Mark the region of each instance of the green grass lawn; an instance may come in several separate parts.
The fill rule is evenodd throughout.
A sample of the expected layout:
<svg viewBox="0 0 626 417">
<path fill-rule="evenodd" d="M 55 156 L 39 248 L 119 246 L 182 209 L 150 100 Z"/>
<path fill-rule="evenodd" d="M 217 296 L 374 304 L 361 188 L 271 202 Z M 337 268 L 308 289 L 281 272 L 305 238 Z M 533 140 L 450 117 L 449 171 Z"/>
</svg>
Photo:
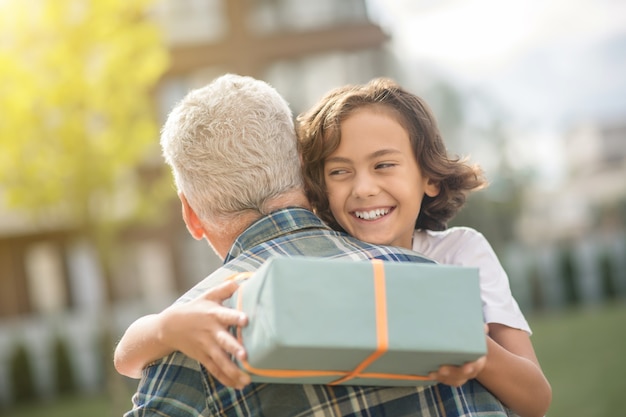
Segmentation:
<svg viewBox="0 0 626 417">
<path fill-rule="evenodd" d="M 532 339 L 541 364 L 553 388 L 553 402 L 547 417 L 614 417 L 624 415 L 622 403 L 626 393 L 626 302 L 621 302 L 598 307 L 530 315 L 529 320 L 534 333 Z M 105 396 L 61 399 L 52 403 L 23 405 L 7 410 L 0 409 L 0 417 L 103 417 L 120 416 L 122 411 L 113 410 L 130 405 L 130 393 L 126 398 L 119 398 L 116 406 Z"/>
<path fill-rule="evenodd" d="M 105 396 L 85 396 L 83 397 L 70 397 L 57 400 L 53 402 L 35 402 L 31 404 L 25 404 L 6 410 L 0 409 L 0 416 L 7 417 L 113 417 L 112 408 L 108 400 Z M 120 413 L 117 417 L 121 417 Z"/>
<path fill-rule="evenodd" d="M 111 391 L 115 390 L 115 395 L 103 393 L 99 394 L 78 396 L 67 396 L 48 401 L 34 401 L 30 403 L 18 405 L 9 409 L 4 409 L 0 408 L 0 417 L 121 417 L 123 413 L 129 410 L 131 406 L 131 397 L 136 387 L 136 383 L 120 376 L 117 385 Z M 115 397 L 115 401 L 111 400 Z"/>
<path fill-rule="evenodd" d="M 623 403 L 626 393 L 626 303 L 622 302 L 597 307 L 530 316 L 529 320 L 534 333 L 532 340 L 543 369 L 553 388 L 553 401 L 547 417 L 610 417 L 621 416 L 625 413 Z"/>
</svg>

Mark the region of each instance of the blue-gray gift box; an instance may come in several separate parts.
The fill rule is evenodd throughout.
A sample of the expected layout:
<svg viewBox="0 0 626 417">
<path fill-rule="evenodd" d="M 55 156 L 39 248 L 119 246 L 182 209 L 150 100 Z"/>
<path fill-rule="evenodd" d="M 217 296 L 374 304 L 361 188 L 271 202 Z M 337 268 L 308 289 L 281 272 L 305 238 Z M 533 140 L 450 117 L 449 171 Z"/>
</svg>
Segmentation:
<svg viewBox="0 0 626 417">
<path fill-rule="evenodd" d="M 273 257 L 243 282 L 231 300 L 232 305 L 249 315 L 249 324 L 237 333 L 247 353 L 247 360 L 237 363 L 250 374 L 253 382 L 367 385 L 408 386 L 434 384 L 424 376 L 444 364 L 460 365 L 477 359 L 486 353 L 486 341 L 477 269 L 436 264 L 298 257 Z"/>
</svg>

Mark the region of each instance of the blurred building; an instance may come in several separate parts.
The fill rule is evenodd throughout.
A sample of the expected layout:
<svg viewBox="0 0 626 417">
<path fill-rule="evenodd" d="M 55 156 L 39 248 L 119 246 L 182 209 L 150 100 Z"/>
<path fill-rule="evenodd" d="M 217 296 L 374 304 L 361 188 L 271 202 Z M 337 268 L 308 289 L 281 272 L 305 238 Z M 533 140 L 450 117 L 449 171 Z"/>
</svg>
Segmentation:
<svg viewBox="0 0 626 417">
<path fill-rule="evenodd" d="M 571 242 L 583 240 L 592 235 L 602 234 L 623 233 L 626 228 L 626 120 L 591 123 L 577 125 L 568 132 L 564 139 L 564 159 L 567 168 L 565 178 L 558 187 L 548 192 L 530 188 L 526 193 L 524 216 L 520 219 L 518 229 L 523 240 L 529 243 L 552 242 Z"/>
<path fill-rule="evenodd" d="M 578 304 L 597 304 L 613 298 L 626 296 L 626 120 L 578 124 L 564 136 L 564 157 L 567 169 L 565 177 L 559 186 L 548 191 L 533 186 L 525 190 L 522 215 L 517 222 L 517 230 L 520 242 L 511 246 L 506 258 L 509 268 L 511 283 L 521 304 L 530 308 L 554 308 Z"/>
<path fill-rule="evenodd" d="M 161 91 L 161 104 L 164 112 L 191 87 L 196 87 L 225 72 L 233 72 L 266 80 L 285 96 L 295 113 L 302 111 L 329 89 L 350 82 L 364 82 L 377 75 L 387 75 L 392 65 L 384 46 L 389 37 L 378 27 L 369 20 L 366 0 L 322 0 L 313 2 L 304 0 L 168 0 L 160 3 L 156 16 L 167 30 L 172 53 L 173 65 L 163 83 Z"/>
<path fill-rule="evenodd" d="M 36 375 L 35 382 L 38 393 L 43 396 L 55 395 L 55 379 L 51 350 L 52 340 L 58 337 L 65 339 L 73 361 L 75 378 L 83 390 L 98 390 L 102 383 L 102 352 L 98 352 L 100 333 L 103 323 L 113 323 L 114 334 L 120 335 L 130 322 L 146 312 L 159 310 L 220 264 L 205 242 L 196 242 L 189 237 L 180 218 L 178 203 L 173 201 L 173 211 L 164 214 L 172 219 L 155 230 L 127 230 L 116 251 L 111 272 L 113 282 L 105 282 L 102 266 L 92 244 L 73 229 L 71 223 L 48 222 L 46 228 L 33 227 L 27 218 L 15 213 L 0 213 L 0 405 L 11 403 L 12 390 L 10 373 L 12 353 L 17 345 L 27 348 Z M 204 84 L 222 73 L 233 72 L 266 80 L 283 94 L 296 114 L 312 104 L 328 89 L 350 82 L 363 82 L 375 76 L 390 75 L 393 63 L 385 49 L 388 36 L 369 19 L 366 0 L 161 0 L 157 5 L 154 16 L 164 28 L 172 58 L 172 66 L 158 87 L 156 97 L 163 120 L 171 107 L 191 89 Z M 162 160 L 154 163 L 162 168 Z"/>
</svg>

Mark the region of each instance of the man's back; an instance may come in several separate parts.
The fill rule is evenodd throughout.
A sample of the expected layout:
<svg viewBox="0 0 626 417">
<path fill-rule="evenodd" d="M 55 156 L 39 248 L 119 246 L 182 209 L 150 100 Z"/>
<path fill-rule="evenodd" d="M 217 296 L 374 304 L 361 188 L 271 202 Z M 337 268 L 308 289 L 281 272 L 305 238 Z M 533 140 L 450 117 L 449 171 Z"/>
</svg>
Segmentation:
<svg viewBox="0 0 626 417">
<path fill-rule="evenodd" d="M 145 415 L 198 416 L 264 416 L 268 417 L 319 416 L 329 417 L 340 416 L 469 416 L 474 415 L 507 416 L 502 404 L 473 379 L 460 389 L 440 384 L 430 387 L 379 387 L 278 384 L 250 384 L 241 391 L 226 387 L 214 378 L 197 362 L 177 352 L 147 368 L 134 401 L 138 408 L 128 415 Z M 270 256 L 306 256 L 360 260 L 373 259 L 404 262 L 433 262 L 408 250 L 368 244 L 329 229 L 308 210 L 291 208 L 278 211 L 255 222 L 236 240 L 225 261 L 225 265 L 204 280 L 182 297 L 179 302 L 189 301 L 234 273 L 257 270 Z"/>
</svg>

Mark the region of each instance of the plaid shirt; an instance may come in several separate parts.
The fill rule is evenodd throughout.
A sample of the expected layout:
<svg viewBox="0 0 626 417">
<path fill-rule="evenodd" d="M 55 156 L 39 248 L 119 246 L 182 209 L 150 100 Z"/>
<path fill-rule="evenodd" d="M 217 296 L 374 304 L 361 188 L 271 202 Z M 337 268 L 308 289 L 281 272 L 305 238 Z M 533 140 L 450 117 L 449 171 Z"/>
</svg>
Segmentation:
<svg viewBox="0 0 626 417">
<path fill-rule="evenodd" d="M 145 369 L 137 392 L 133 397 L 134 408 L 124 416 L 212 416 L 305 417 L 426 416 L 430 417 L 475 416 L 508 416 L 506 408 L 478 382 L 473 379 L 458 389 L 442 384 L 425 387 L 390 387 L 342 386 L 252 383 L 240 391 L 226 387 L 213 378 L 198 362 L 176 351 Z M 255 222 L 236 240 L 227 257 L 224 265 L 180 298 L 178 302 L 187 302 L 233 273 L 257 270 L 265 260 L 274 255 L 293 256 L 301 255 L 365 260 L 374 258 L 390 261 L 433 262 L 406 249 L 370 245 L 329 229 L 307 209 L 290 208 L 278 211 Z"/>
</svg>

